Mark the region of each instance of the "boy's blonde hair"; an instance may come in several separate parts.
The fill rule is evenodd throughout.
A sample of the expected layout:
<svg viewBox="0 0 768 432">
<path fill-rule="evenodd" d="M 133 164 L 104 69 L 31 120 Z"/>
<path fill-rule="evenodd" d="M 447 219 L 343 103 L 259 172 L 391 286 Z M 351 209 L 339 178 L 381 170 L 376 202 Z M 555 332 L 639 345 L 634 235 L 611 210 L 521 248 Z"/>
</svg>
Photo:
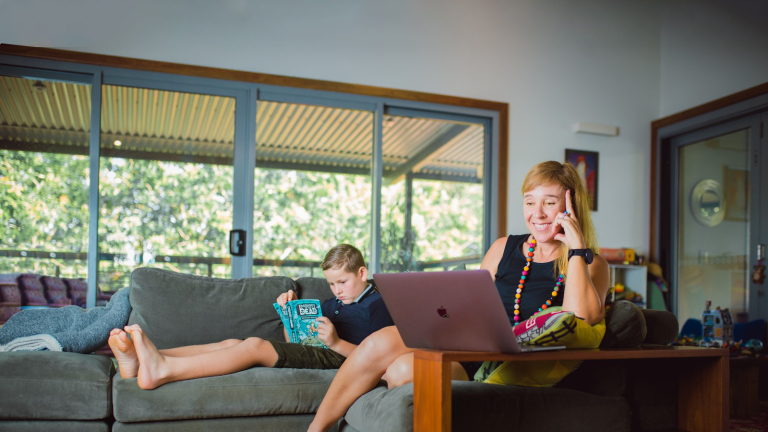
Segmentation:
<svg viewBox="0 0 768 432">
<path fill-rule="evenodd" d="M 351 273 L 355 273 L 356 274 L 361 267 L 366 267 L 362 253 L 355 247 L 348 244 L 341 244 L 332 248 L 326 255 L 324 260 L 321 265 L 323 271 L 330 269 L 342 268 Z"/>
<path fill-rule="evenodd" d="M 569 163 L 564 164 L 556 161 L 548 161 L 537 164 L 527 174 L 522 186 L 523 194 L 539 186 L 546 185 L 559 185 L 571 192 L 571 199 L 574 215 L 577 219 L 587 248 L 591 249 L 595 254 L 599 253 L 599 249 L 595 230 L 591 219 L 590 198 L 576 169 Z M 567 275 L 568 259 L 568 247 L 564 242 L 560 249 L 560 255 L 556 262 L 555 271 Z"/>
</svg>

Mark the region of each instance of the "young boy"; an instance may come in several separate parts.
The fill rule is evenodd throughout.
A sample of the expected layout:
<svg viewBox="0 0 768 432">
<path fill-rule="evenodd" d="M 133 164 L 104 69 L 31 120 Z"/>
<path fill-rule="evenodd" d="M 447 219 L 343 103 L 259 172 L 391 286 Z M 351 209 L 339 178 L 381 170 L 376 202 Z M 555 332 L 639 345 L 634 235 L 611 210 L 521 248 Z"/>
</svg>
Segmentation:
<svg viewBox="0 0 768 432">
<path fill-rule="evenodd" d="M 382 328 L 394 324 L 379 293 L 367 281 L 368 273 L 361 252 L 353 246 L 342 244 L 331 249 L 327 254 L 321 267 L 335 297 L 326 301 L 321 305 L 323 317 L 319 318 L 318 334 L 329 349 L 253 337 L 243 340 L 233 339 L 211 344 L 188 346 L 159 351 L 138 325 L 126 326 L 124 330 L 112 329 L 108 342 L 119 364 L 121 376 L 125 378 L 137 377 L 139 387 L 143 389 L 153 389 L 169 382 L 234 373 L 254 366 L 284 368 L 326 369 L 339 368 L 345 359 L 366 336 Z M 277 297 L 277 303 L 284 307 L 288 301 L 297 299 L 296 294 L 291 290 Z"/>
</svg>

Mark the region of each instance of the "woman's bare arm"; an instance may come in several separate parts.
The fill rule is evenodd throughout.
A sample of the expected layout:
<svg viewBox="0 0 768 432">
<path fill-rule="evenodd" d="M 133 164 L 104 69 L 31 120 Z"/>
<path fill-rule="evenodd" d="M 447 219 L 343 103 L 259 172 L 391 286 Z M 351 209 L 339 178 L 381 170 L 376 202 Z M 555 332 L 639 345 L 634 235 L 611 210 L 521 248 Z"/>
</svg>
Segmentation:
<svg viewBox="0 0 768 432">
<path fill-rule="evenodd" d="M 488 270 L 494 280 L 502 257 L 505 249 L 508 237 L 504 237 L 496 240 L 485 255 L 479 268 Z"/>
<path fill-rule="evenodd" d="M 569 261 L 565 292 L 563 302 L 563 310 L 571 311 L 592 326 L 603 319 L 605 312 L 605 306 L 604 302 L 609 289 L 609 267 L 604 258 L 595 254 L 593 264 L 587 265 L 582 256 L 575 256 Z"/>
</svg>

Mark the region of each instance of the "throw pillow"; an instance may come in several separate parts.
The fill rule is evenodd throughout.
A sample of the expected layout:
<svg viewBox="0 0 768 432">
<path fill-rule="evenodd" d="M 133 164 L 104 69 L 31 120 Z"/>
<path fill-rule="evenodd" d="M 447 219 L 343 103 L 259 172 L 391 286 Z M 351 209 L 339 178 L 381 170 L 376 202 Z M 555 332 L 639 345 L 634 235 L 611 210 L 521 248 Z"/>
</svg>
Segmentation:
<svg viewBox="0 0 768 432">
<path fill-rule="evenodd" d="M 560 307 L 554 307 L 538 313 L 514 328 L 516 338 L 521 345 L 536 345 L 540 346 L 557 345 L 563 345 L 569 348 L 595 348 L 599 346 L 605 332 L 605 319 L 593 326 L 578 318 L 571 312 L 563 312 Z M 538 387 L 551 387 L 575 369 L 582 362 L 577 360 L 552 360 L 554 361 L 522 362 L 484 362 L 480 369 L 475 376 L 475 381 L 496 384 Z"/>
<path fill-rule="evenodd" d="M 625 300 L 615 302 L 607 311 L 605 319 L 606 325 L 606 331 L 600 346 L 602 348 L 616 348 L 635 347 L 641 344 L 646 336 L 646 321 L 640 308 L 630 302 Z"/>
</svg>

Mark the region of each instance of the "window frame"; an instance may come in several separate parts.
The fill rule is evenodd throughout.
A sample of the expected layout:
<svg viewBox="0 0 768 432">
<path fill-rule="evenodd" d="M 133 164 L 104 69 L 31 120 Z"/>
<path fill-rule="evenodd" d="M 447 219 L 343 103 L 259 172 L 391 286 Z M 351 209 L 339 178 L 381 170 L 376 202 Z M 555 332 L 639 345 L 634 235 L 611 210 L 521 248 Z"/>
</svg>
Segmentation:
<svg viewBox="0 0 768 432">
<path fill-rule="evenodd" d="M 88 264 L 88 307 L 95 305 L 97 290 L 97 274 L 98 238 L 99 143 L 101 132 L 101 85 L 120 85 L 161 90 L 209 94 L 236 98 L 235 125 L 235 149 L 233 229 L 244 229 L 246 233 L 246 256 L 232 256 L 232 278 L 251 277 L 253 258 L 253 213 L 254 171 L 256 164 L 256 114 L 259 101 L 299 103 L 338 108 L 361 109 L 374 112 L 374 144 L 371 168 L 372 190 L 372 238 L 369 259 L 372 272 L 380 271 L 382 156 L 382 128 L 385 112 L 417 112 L 421 117 L 439 119 L 476 118 L 486 127 L 484 175 L 487 179 L 485 189 L 483 246 L 486 251 L 497 237 L 506 234 L 508 115 L 510 105 L 506 103 L 386 88 L 170 63 L 52 49 L 0 44 L 0 67 L 42 70 L 47 74 L 79 74 L 91 77 L 92 101 L 90 146 L 91 170 L 89 201 L 90 208 Z"/>
</svg>

